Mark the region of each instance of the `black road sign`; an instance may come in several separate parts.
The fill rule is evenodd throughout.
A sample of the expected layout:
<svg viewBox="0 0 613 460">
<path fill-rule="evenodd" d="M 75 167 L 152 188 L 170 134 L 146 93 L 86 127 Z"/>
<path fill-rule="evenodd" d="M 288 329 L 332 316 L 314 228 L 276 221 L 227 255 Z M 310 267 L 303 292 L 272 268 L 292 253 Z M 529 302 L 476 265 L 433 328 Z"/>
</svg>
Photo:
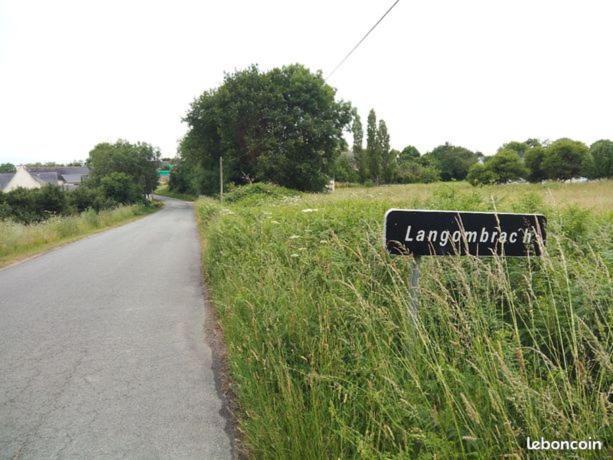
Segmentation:
<svg viewBox="0 0 613 460">
<path fill-rule="evenodd" d="M 414 210 L 390 209 L 385 215 L 385 244 L 389 253 L 399 255 L 434 256 L 458 255 L 491 256 L 495 254 L 509 256 L 541 255 L 541 250 L 546 238 L 546 219 L 543 215 L 527 214 Z"/>
</svg>

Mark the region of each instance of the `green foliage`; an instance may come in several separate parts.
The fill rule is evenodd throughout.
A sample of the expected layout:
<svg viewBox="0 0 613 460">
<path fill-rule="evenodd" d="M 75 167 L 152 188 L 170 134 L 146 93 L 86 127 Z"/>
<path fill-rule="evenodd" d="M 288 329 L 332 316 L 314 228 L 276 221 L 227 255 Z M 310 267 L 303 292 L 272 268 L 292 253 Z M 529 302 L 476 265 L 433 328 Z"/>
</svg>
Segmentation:
<svg viewBox="0 0 613 460">
<path fill-rule="evenodd" d="M 509 149 L 503 149 L 492 157 L 487 159 L 485 164 L 487 169 L 491 170 L 496 175 L 498 183 L 504 183 L 517 180 L 526 176 L 528 172 L 519 155 L 516 151 Z"/>
<path fill-rule="evenodd" d="M 498 152 L 505 150 L 511 150 L 518 154 L 520 158 L 524 158 L 526 152 L 531 147 L 525 142 L 512 141 L 502 145 L 498 150 Z"/>
<path fill-rule="evenodd" d="M 471 165 L 477 162 L 477 156 L 471 151 L 463 147 L 458 146 L 454 146 L 448 143 L 437 147 L 426 155 L 427 159 L 432 161 L 440 171 L 441 179 L 445 181 L 454 180 L 465 180 Z"/>
<path fill-rule="evenodd" d="M 531 193 L 513 202 L 495 202 L 499 211 L 545 212 L 549 219 L 547 251 L 543 258 L 457 257 L 424 258 L 421 270 L 419 315 L 413 319 L 407 310 L 408 266 L 406 258 L 388 256 L 381 244 L 382 216 L 389 207 L 489 210 L 494 206 L 491 194 L 495 187 L 458 193 L 456 186 L 444 185 L 422 199 L 416 197 L 417 185 L 394 191 L 395 200 L 380 197 L 381 189 L 351 190 L 351 195 L 306 196 L 288 203 L 235 204 L 224 210 L 207 199 L 196 204 L 205 243 L 205 268 L 228 348 L 228 361 L 240 407 L 239 429 L 251 457 L 259 458 L 523 458 L 532 454 L 524 449 L 526 437 L 553 439 L 601 439 L 608 446 L 612 440 L 609 427 L 610 407 L 607 400 L 611 384 L 611 327 L 610 240 L 611 216 L 547 207 Z"/>
<path fill-rule="evenodd" d="M 525 153 L 524 159 L 525 165 L 528 170 L 528 174 L 527 179 L 532 182 L 539 182 L 547 178 L 547 175 L 543 167 L 543 161 L 545 157 L 545 150 L 542 146 L 537 146 L 530 149 Z"/>
<path fill-rule="evenodd" d="M 418 149 L 416 147 L 409 145 L 404 148 L 401 152 L 398 159 L 399 163 L 406 162 L 404 161 L 418 160 L 420 157 L 420 153 Z"/>
<path fill-rule="evenodd" d="M 355 109 L 353 113 L 352 131 L 353 137 L 353 144 L 352 148 L 358 172 L 359 181 L 363 183 L 369 178 L 368 162 L 368 158 L 363 148 L 363 138 L 364 134 L 360 116 Z"/>
<path fill-rule="evenodd" d="M 381 165 L 382 161 L 381 156 L 381 151 L 378 144 L 377 131 L 377 121 L 375 112 L 372 108 L 369 112 L 367 120 L 367 145 L 366 150 L 368 161 L 368 168 L 371 181 L 377 184 L 380 182 L 381 176 Z"/>
<path fill-rule="evenodd" d="M 185 165 L 195 171 L 188 175 L 183 170 L 184 178 L 170 183 L 171 187 L 181 191 L 189 186 L 191 192 L 214 193 L 219 189 L 219 157 L 224 156 L 224 180 L 237 184 L 259 181 L 269 181 L 300 190 L 322 190 L 332 175 L 336 154 L 345 145 L 341 133 L 351 121 L 350 104 L 335 101 L 335 90 L 325 82 L 320 73 L 314 74 L 301 65 L 291 65 L 261 73 L 256 66 L 227 75 L 219 88 L 206 92 L 193 102 L 185 120 L 189 126 L 189 131 L 181 144 L 180 154 Z"/>
<path fill-rule="evenodd" d="M 100 178 L 100 189 L 106 198 L 116 203 L 127 204 L 134 203 L 140 200 L 142 201 L 142 189 L 133 181 L 133 177 L 123 172 L 114 171 Z"/>
<path fill-rule="evenodd" d="M 590 147 L 589 151 L 593 160 L 593 165 L 591 173 L 591 177 L 596 178 L 608 178 L 613 177 L 613 141 L 609 140 L 600 140 L 593 143 Z"/>
<path fill-rule="evenodd" d="M 480 185 L 494 184 L 498 181 L 498 177 L 491 169 L 487 168 L 485 164 L 475 163 L 470 168 L 467 175 L 467 180 L 470 184 L 475 186 Z"/>
<path fill-rule="evenodd" d="M 497 154 L 486 159 L 484 164 L 475 163 L 470 168 L 466 179 L 473 185 L 483 185 L 495 183 L 505 183 L 518 180 L 528 175 L 528 170 L 524 165 L 519 155 L 515 150 L 509 149 L 500 149 Z"/>
<path fill-rule="evenodd" d="M 13 164 L 9 163 L 2 163 L 4 164 L 0 164 L 0 173 L 14 173 L 16 172 L 16 168 Z"/>
<path fill-rule="evenodd" d="M 58 186 L 52 185 L 45 185 L 33 193 L 35 199 L 35 203 L 38 213 L 42 215 L 59 215 L 67 212 L 67 205 L 66 194 Z"/>
<path fill-rule="evenodd" d="M 400 183 L 430 183 L 440 181 L 440 173 L 437 168 L 431 165 L 424 165 L 418 161 L 412 161 L 403 161 L 398 163 L 398 169 L 396 177 L 396 181 Z"/>
<path fill-rule="evenodd" d="M 144 196 L 152 193 L 158 185 L 158 176 L 157 171 L 160 155 L 159 150 L 146 143 L 140 143 L 132 144 L 123 140 L 118 140 L 115 144 L 101 143 L 97 145 L 90 151 L 87 163 L 92 170 L 89 179 L 94 187 L 101 185 L 103 178 L 113 173 L 121 173 L 127 175 L 138 189 L 139 193 Z"/>
<path fill-rule="evenodd" d="M 225 203 L 238 203 L 251 206 L 265 202 L 271 202 L 288 199 L 300 195 L 294 190 L 290 189 L 270 183 L 255 183 L 237 187 L 225 194 L 224 199 Z"/>
<path fill-rule="evenodd" d="M 390 138 L 385 121 L 382 118 L 379 122 L 377 133 L 377 139 L 378 149 L 380 150 L 381 164 L 381 176 L 383 183 L 391 183 L 395 180 L 397 172 L 397 165 L 396 150 L 391 150 L 390 143 Z"/>
<path fill-rule="evenodd" d="M 55 215 L 41 222 L 17 222 L 14 218 L 8 219 L 0 219 L 0 267 L 19 257 L 35 253 L 49 248 L 66 241 L 124 222 L 137 216 L 151 212 L 156 208 L 149 206 L 131 205 L 98 212 L 91 209 L 79 214 L 63 215 Z M 0 192 L 0 212 L 2 208 L 3 197 Z"/>
<path fill-rule="evenodd" d="M 98 211 L 104 208 L 107 202 L 98 189 L 86 186 L 81 186 L 67 193 L 67 205 L 75 211 L 80 213 L 90 209 Z"/>
<path fill-rule="evenodd" d="M 542 163 L 542 167 L 549 179 L 568 179 L 587 174 L 586 168 L 590 158 L 587 146 L 581 142 L 572 140 L 567 138 L 561 138 L 548 145 L 545 149 L 545 155 Z"/>
<path fill-rule="evenodd" d="M 46 185 L 38 189 L 32 189 L 18 188 L 7 193 L 0 193 L 0 219 L 10 219 L 24 223 L 30 223 L 42 221 L 52 216 L 60 215 L 69 213 L 69 208 L 65 193 L 58 187 L 54 185 Z"/>
<path fill-rule="evenodd" d="M 358 182 L 360 178 L 358 172 L 348 154 L 342 154 L 337 157 L 335 164 L 333 177 L 336 181 L 343 182 Z"/>
</svg>

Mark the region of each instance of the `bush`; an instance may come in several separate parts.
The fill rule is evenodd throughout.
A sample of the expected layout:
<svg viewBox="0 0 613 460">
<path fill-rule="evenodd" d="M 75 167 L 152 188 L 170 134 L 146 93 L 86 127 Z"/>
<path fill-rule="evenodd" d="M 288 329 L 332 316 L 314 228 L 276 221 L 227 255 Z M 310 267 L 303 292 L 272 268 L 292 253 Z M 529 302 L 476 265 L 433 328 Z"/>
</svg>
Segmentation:
<svg viewBox="0 0 613 460">
<path fill-rule="evenodd" d="M 342 154 L 336 159 L 333 176 L 336 181 L 343 182 L 358 182 L 359 178 L 358 172 L 355 168 L 351 160 L 348 155 Z"/>
<path fill-rule="evenodd" d="M 37 214 L 43 216 L 50 216 L 64 214 L 68 211 L 66 196 L 65 192 L 55 185 L 46 185 L 39 189 L 32 191 L 34 197 Z"/>
<path fill-rule="evenodd" d="M 400 183 L 430 183 L 438 181 L 441 179 L 439 170 L 435 166 L 429 165 L 423 165 L 416 160 L 406 160 L 399 163 L 397 175 L 397 181 Z"/>
<path fill-rule="evenodd" d="M 85 186 L 82 186 L 70 192 L 69 191 L 67 198 L 68 204 L 75 212 L 82 212 L 92 208 L 97 211 L 101 209 L 101 190 Z"/>
<path fill-rule="evenodd" d="M 498 178 L 494 172 L 489 169 L 483 164 L 479 163 L 474 163 L 470 168 L 467 176 L 467 180 L 470 184 L 475 186 L 479 185 L 483 185 L 492 184 L 497 182 Z"/>
<path fill-rule="evenodd" d="M 223 196 L 226 203 L 236 203 L 253 205 L 265 202 L 285 199 L 299 195 L 299 193 L 293 190 L 273 184 L 267 183 L 256 183 L 238 187 Z"/>
<path fill-rule="evenodd" d="M 110 174 L 101 178 L 100 183 L 100 188 L 105 198 L 116 203 L 129 204 L 143 201 L 140 189 L 131 176 L 122 172 L 111 172 Z"/>
</svg>

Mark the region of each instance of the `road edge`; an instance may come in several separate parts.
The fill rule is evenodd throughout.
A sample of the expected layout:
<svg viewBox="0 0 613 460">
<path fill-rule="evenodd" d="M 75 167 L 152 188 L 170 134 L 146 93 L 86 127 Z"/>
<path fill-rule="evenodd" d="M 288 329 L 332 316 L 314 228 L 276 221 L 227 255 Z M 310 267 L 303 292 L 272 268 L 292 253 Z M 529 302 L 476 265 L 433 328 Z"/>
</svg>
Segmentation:
<svg viewBox="0 0 613 460">
<path fill-rule="evenodd" d="M 222 408 L 219 413 L 226 419 L 225 430 L 231 441 L 231 453 L 233 458 L 242 460 L 248 458 L 248 452 L 244 444 L 242 435 L 238 427 L 238 415 L 240 411 L 240 406 L 233 388 L 234 387 L 227 358 L 227 349 L 223 329 L 220 323 L 216 308 L 211 298 L 207 284 L 207 279 L 204 259 L 205 241 L 199 217 L 193 201 L 192 207 L 196 224 L 196 231 L 199 245 L 200 261 L 199 271 L 203 296 L 204 318 L 203 326 L 204 339 L 212 353 L 212 367 L 217 392 L 222 401 Z"/>
</svg>

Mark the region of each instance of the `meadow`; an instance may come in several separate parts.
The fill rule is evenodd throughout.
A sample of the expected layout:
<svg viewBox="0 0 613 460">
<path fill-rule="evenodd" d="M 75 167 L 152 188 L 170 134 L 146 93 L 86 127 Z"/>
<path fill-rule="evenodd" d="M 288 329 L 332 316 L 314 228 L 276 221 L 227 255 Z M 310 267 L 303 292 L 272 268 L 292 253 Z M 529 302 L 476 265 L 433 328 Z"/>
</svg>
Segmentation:
<svg viewBox="0 0 613 460">
<path fill-rule="evenodd" d="M 254 186 L 229 193 L 223 205 L 211 199 L 198 199 L 195 209 L 203 238 L 203 263 L 211 298 L 224 334 L 244 453 L 255 458 L 526 458 L 526 438 L 557 440 L 600 440 L 611 447 L 612 321 L 613 204 L 612 181 L 582 184 L 510 185 L 477 188 L 461 183 L 338 189 L 330 194 L 297 194 L 270 186 Z M 409 315 L 409 259 L 387 255 L 382 244 L 383 215 L 391 207 L 545 213 L 548 219 L 548 240 L 544 257 L 515 258 L 427 257 L 422 262 L 417 319 Z M 565 453 L 570 457 L 607 458 L 607 451 Z M 560 458 L 565 452 L 533 452 L 529 458 Z"/>
<path fill-rule="evenodd" d="M 72 241 L 85 236 L 129 221 L 140 216 L 150 213 L 157 209 L 157 205 L 126 205 L 97 212 L 91 209 L 77 215 L 61 216 L 52 217 L 39 223 L 25 224 L 7 220 L 0 220 L 0 267 L 35 254 Z"/>
</svg>

